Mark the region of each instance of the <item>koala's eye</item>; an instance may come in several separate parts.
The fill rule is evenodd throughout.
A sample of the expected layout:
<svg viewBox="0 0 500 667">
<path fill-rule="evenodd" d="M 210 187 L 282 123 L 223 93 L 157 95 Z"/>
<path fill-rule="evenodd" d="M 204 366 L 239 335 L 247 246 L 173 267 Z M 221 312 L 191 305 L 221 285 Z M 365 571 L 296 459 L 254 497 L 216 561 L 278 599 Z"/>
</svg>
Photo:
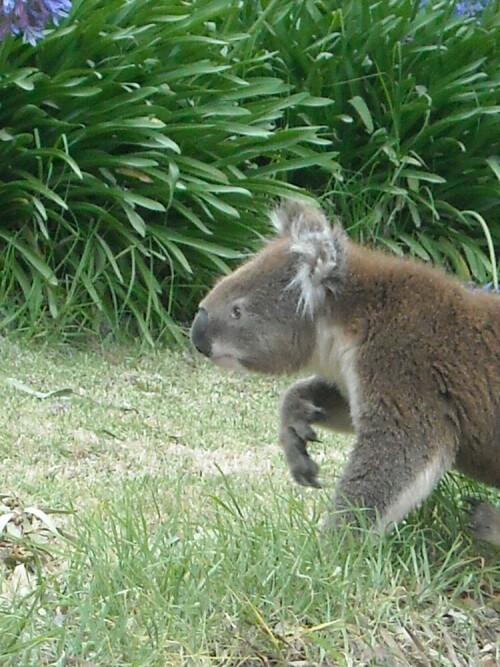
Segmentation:
<svg viewBox="0 0 500 667">
<path fill-rule="evenodd" d="M 242 313 L 241 308 L 239 305 L 233 305 L 232 309 L 231 310 L 231 317 L 234 319 L 240 319 Z"/>
</svg>

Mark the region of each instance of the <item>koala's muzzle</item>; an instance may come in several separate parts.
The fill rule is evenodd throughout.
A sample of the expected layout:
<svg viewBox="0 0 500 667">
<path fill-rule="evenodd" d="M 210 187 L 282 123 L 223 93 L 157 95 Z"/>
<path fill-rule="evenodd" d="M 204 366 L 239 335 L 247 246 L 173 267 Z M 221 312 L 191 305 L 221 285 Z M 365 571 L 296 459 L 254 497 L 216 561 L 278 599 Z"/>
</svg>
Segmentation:
<svg viewBox="0 0 500 667">
<path fill-rule="evenodd" d="M 190 334 L 191 340 L 193 344 L 199 352 L 208 357 L 211 355 L 211 344 L 208 335 L 208 316 L 207 312 L 204 308 L 200 308 L 193 321 Z"/>
</svg>

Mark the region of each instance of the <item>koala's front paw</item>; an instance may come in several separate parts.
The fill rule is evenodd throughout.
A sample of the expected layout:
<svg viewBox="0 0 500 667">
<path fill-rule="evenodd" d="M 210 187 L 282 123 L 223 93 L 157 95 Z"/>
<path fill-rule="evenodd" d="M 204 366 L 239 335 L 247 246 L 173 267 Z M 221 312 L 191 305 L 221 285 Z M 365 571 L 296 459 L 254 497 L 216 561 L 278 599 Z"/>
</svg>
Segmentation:
<svg viewBox="0 0 500 667">
<path fill-rule="evenodd" d="M 290 469 L 292 476 L 297 483 L 304 486 L 308 486 L 316 488 L 321 488 L 321 484 L 318 479 L 319 467 L 317 463 L 313 461 L 307 453 L 305 453 L 299 457 L 292 463 L 290 463 Z"/>
<path fill-rule="evenodd" d="M 284 451 L 292 476 L 296 482 L 304 486 L 309 486 L 317 488 L 321 488 L 321 484 L 317 478 L 319 471 L 319 467 L 311 458 L 306 450 L 307 443 L 317 441 L 316 434 L 309 424 L 303 420 L 295 419 L 290 423 L 282 423 L 280 434 L 280 441 Z"/>
<path fill-rule="evenodd" d="M 324 414 L 323 409 L 315 405 L 314 398 L 311 388 L 311 380 L 296 382 L 286 393 L 283 399 L 280 412 L 281 416 L 280 439 L 291 473 L 296 482 L 302 485 L 320 488 L 321 484 L 318 480 L 319 467 L 310 457 L 307 451 L 307 444 L 319 440 L 310 424 L 323 420 Z"/>
<path fill-rule="evenodd" d="M 475 537 L 500 547 L 500 512 L 495 508 L 487 503 L 469 499 L 469 501 L 472 507 L 470 512 L 471 518 L 471 529 Z"/>
</svg>

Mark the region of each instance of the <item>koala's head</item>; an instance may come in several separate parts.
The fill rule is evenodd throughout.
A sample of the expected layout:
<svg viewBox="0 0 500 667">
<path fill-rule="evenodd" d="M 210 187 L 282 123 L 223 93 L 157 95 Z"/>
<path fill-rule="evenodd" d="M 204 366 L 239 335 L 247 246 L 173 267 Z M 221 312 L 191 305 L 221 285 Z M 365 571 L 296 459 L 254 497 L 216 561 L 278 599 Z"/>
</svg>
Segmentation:
<svg viewBox="0 0 500 667">
<path fill-rule="evenodd" d="M 316 319 L 324 314 L 327 299 L 341 291 L 347 277 L 348 243 L 346 235 L 339 226 L 331 227 L 321 211 L 300 204 L 289 202 L 271 214 L 271 219 L 279 236 L 267 244 L 257 255 L 234 272 L 220 280 L 201 303 L 191 329 L 191 339 L 196 348 L 215 363 L 223 367 L 276 374 L 296 371 L 307 364 L 314 350 L 316 339 Z"/>
</svg>

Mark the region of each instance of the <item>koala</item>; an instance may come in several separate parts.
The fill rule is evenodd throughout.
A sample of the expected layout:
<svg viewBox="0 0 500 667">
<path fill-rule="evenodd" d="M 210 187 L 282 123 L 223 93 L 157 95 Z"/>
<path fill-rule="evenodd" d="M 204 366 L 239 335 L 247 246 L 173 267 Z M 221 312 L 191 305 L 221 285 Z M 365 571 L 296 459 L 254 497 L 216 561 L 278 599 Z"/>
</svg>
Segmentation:
<svg viewBox="0 0 500 667">
<path fill-rule="evenodd" d="M 299 484 L 319 487 L 319 468 L 307 451 L 308 443 L 316 441 L 314 426 L 355 434 L 355 442 L 335 491 L 331 523 L 356 522 L 356 507 L 365 508 L 369 520 L 381 532 L 403 518 L 429 495 L 442 476 L 452 468 L 494 487 L 500 487 L 500 298 L 491 294 L 467 290 L 457 279 L 424 263 L 359 246 L 350 241 L 340 225 L 331 226 L 321 210 L 288 201 L 270 215 L 278 235 L 238 269 L 220 280 L 202 301 L 191 328 L 191 340 L 198 351 L 223 368 L 277 375 L 298 373 L 308 377 L 294 382 L 283 397 L 279 438 L 292 475 Z M 475 508 L 473 518 L 476 534 L 500 546 L 500 512 L 481 504 Z"/>
</svg>

